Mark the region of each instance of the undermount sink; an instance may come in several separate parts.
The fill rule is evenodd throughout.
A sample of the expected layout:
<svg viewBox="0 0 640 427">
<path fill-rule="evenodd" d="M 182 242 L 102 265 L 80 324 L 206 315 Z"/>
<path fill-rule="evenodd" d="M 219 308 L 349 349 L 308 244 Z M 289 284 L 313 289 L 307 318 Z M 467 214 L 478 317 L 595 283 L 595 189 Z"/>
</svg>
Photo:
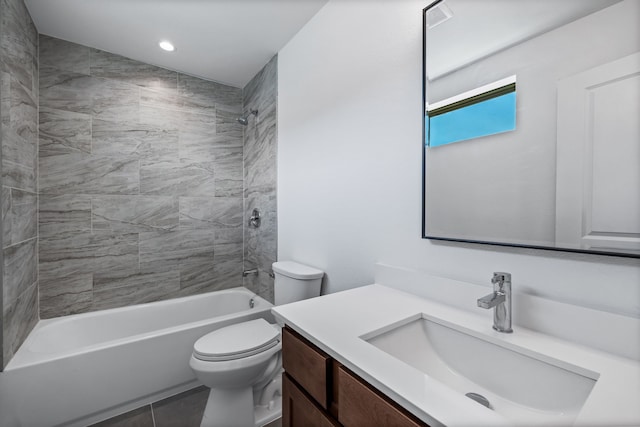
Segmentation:
<svg viewBox="0 0 640 427">
<path fill-rule="evenodd" d="M 421 313 L 367 334 L 361 338 L 381 350 L 426 374 L 430 377 L 477 401 L 483 401 L 486 406 L 508 419 L 515 425 L 568 425 L 572 424 L 600 375 L 591 371 L 478 332 Z M 486 399 L 476 396 L 469 396 L 470 392 L 480 395 Z"/>
</svg>

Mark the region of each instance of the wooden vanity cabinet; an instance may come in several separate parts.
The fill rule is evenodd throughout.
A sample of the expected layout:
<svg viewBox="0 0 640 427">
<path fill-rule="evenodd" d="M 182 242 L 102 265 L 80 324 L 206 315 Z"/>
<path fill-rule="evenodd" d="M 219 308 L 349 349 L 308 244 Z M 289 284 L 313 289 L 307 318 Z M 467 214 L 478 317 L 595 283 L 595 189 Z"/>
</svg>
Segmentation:
<svg viewBox="0 0 640 427">
<path fill-rule="evenodd" d="M 429 427 L 421 421 L 304 338 L 290 328 L 286 326 L 283 330 L 283 365 L 285 372 L 283 376 L 283 407 L 282 424 L 286 427 Z"/>
<path fill-rule="evenodd" d="M 308 394 L 295 383 L 288 374 L 284 373 L 283 378 L 282 413 L 283 427 L 293 426 L 316 427 L 337 427 L 340 425 L 328 414 L 319 407 Z"/>
</svg>

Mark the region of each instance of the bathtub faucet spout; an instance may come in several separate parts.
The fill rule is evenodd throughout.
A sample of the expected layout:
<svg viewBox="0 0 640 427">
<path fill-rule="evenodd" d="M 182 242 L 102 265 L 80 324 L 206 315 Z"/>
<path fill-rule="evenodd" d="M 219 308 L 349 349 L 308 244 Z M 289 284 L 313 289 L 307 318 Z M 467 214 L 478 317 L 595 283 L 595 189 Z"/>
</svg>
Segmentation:
<svg viewBox="0 0 640 427">
<path fill-rule="evenodd" d="M 244 270 L 242 274 L 243 277 L 245 277 L 249 275 L 249 274 L 253 274 L 258 275 L 258 270 L 257 268 L 253 268 L 255 269 Z"/>
</svg>

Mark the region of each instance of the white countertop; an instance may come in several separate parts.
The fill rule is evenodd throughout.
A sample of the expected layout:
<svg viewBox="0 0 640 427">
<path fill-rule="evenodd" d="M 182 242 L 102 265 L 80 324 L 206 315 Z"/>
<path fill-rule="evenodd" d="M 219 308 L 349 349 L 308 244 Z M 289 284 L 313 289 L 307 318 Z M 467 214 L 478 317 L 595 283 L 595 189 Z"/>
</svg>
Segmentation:
<svg viewBox="0 0 640 427">
<path fill-rule="evenodd" d="M 422 420 L 431 425 L 462 426 L 501 426 L 512 424 L 500 415 L 476 403 L 425 374 L 364 341 L 361 336 L 411 316 L 426 313 L 478 333 L 569 363 L 599 374 L 598 379 L 577 418 L 574 425 L 604 426 L 619 425 L 640 425 L 640 367 L 638 361 L 625 358 L 571 343 L 521 327 L 514 327 L 514 334 L 505 334 L 493 331 L 491 322 L 485 317 L 384 286 L 375 284 L 272 308 L 276 318 L 292 328 Z"/>
</svg>

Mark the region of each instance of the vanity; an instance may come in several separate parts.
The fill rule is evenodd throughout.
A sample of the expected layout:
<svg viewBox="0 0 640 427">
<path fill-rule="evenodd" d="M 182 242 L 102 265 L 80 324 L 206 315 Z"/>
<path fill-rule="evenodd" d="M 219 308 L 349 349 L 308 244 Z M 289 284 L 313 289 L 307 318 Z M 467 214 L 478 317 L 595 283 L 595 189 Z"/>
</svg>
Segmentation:
<svg viewBox="0 0 640 427">
<path fill-rule="evenodd" d="M 381 284 L 374 284 L 274 308 L 274 315 L 283 325 L 283 426 L 432 426 L 597 425 L 640 425 L 640 369 L 638 360 L 614 354 L 529 329 L 516 322 L 510 335 L 492 329 L 492 313 L 475 307 L 476 300 L 486 288 L 472 284 L 469 290 L 451 288 L 451 294 L 469 304 L 468 310 Z M 639 326 L 634 319 L 622 325 L 621 336 Z M 482 396 L 475 399 L 469 392 Z"/>
<path fill-rule="evenodd" d="M 289 327 L 283 328 L 283 366 L 285 370 L 283 377 L 283 426 L 331 427 L 338 426 L 350 427 L 380 425 L 391 425 L 401 427 L 427 427 L 428 425 L 391 400 L 360 377 Z"/>
</svg>

